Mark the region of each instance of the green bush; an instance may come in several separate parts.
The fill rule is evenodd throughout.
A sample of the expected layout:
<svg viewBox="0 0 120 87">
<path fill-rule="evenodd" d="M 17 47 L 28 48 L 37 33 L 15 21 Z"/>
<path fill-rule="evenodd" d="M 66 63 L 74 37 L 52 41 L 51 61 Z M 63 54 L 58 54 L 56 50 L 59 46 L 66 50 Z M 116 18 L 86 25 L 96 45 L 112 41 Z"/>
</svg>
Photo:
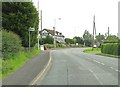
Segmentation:
<svg viewBox="0 0 120 87">
<path fill-rule="evenodd" d="M 3 59 L 9 58 L 9 57 L 14 55 L 20 51 L 22 46 L 21 45 L 21 40 L 19 36 L 14 33 L 9 31 L 10 32 L 8 32 L 4 30 L 2 30 L 2 49 Z"/>
<path fill-rule="evenodd" d="M 65 48 L 67 46 L 64 44 L 57 43 L 56 46 L 56 48 Z M 54 48 L 54 44 L 45 44 L 44 46 L 48 49 L 53 48 Z"/>
<path fill-rule="evenodd" d="M 6 60 L 2 60 L 2 67 L 0 67 L 0 69 L 2 72 L 3 73 L 0 72 L 0 76 L 2 73 L 2 78 L 1 76 L 0 79 L 3 78 L 4 78 L 10 74 L 11 73 L 15 71 L 19 68 L 31 58 L 35 55 L 43 51 L 39 50 L 37 50 L 33 48 L 32 48 L 30 52 L 26 47 L 23 51 L 21 51 L 16 55 L 12 56 L 8 59 Z"/>
<path fill-rule="evenodd" d="M 106 54 L 119 55 L 120 55 L 120 43 L 104 43 L 101 47 L 101 52 Z"/>
</svg>

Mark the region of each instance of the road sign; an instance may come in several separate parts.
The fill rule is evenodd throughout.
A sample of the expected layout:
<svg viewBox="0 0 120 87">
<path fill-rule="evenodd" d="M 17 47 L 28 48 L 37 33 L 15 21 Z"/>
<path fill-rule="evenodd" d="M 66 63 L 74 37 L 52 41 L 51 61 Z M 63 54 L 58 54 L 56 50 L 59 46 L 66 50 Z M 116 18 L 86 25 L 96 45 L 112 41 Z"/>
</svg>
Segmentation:
<svg viewBox="0 0 120 87">
<path fill-rule="evenodd" d="M 35 31 L 35 28 L 31 28 L 30 26 L 29 31 Z"/>
</svg>

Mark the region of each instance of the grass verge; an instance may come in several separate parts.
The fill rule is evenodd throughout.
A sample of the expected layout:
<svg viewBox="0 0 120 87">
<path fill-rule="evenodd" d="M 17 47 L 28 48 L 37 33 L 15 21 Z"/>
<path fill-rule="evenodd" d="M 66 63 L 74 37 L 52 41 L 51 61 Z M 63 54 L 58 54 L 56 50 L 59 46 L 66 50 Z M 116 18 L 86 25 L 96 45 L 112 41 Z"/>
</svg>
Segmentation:
<svg viewBox="0 0 120 87">
<path fill-rule="evenodd" d="M 32 50 L 31 52 L 27 51 L 28 52 L 24 51 L 25 52 L 19 52 L 18 55 L 13 56 L 10 58 L 6 60 L 1 60 L 2 62 L 2 67 L 0 67 L 1 71 L 0 69 L 1 73 L 0 71 L 0 79 L 7 77 L 8 75 L 15 71 L 19 68 L 26 62 L 35 55 L 41 52 L 40 50 Z"/>
<path fill-rule="evenodd" d="M 93 51 L 92 48 L 88 49 L 87 49 L 82 52 L 94 54 L 99 53 L 101 53 L 101 49 L 99 48 L 94 48 Z"/>
<path fill-rule="evenodd" d="M 91 47 L 90 49 L 87 49 L 82 52 L 93 54 L 104 56 L 106 56 L 116 58 L 120 58 L 120 56 L 108 54 L 101 53 L 101 49 L 99 48 L 94 48 L 93 51 Z"/>
</svg>

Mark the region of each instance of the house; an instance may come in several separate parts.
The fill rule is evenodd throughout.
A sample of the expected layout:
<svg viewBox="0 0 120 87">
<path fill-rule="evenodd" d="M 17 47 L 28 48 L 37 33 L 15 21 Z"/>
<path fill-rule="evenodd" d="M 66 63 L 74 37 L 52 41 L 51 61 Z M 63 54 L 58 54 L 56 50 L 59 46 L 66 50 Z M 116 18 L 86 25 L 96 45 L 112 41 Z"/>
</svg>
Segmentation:
<svg viewBox="0 0 120 87">
<path fill-rule="evenodd" d="M 56 31 L 55 30 L 55 35 L 54 34 L 54 30 L 47 29 L 43 29 L 43 30 L 39 32 L 42 37 L 43 38 L 44 38 L 49 35 L 50 37 L 51 35 L 54 39 L 54 35 L 55 36 L 55 40 L 60 43 L 65 43 L 64 37 L 65 36 L 61 34 L 63 33 Z"/>
</svg>

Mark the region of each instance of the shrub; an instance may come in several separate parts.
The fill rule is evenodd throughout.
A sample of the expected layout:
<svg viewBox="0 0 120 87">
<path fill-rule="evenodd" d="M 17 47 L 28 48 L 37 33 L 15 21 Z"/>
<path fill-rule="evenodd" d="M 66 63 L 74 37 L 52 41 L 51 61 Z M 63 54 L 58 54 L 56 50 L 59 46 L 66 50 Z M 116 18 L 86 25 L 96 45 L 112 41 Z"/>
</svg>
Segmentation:
<svg viewBox="0 0 120 87">
<path fill-rule="evenodd" d="M 120 55 L 120 43 L 104 43 L 101 47 L 101 52 L 106 54 L 119 55 Z"/>
<path fill-rule="evenodd" d="M 9 57 L 14 55 L 20 51 L 22 46 L 21 45 L 21 40 L 19 36 L 14 33 L 9 31 L 10 32 L 8 32 L 4 30 L 2 30 L 2 49 L 3 59 L 9 58 Z"/>
</svg>

